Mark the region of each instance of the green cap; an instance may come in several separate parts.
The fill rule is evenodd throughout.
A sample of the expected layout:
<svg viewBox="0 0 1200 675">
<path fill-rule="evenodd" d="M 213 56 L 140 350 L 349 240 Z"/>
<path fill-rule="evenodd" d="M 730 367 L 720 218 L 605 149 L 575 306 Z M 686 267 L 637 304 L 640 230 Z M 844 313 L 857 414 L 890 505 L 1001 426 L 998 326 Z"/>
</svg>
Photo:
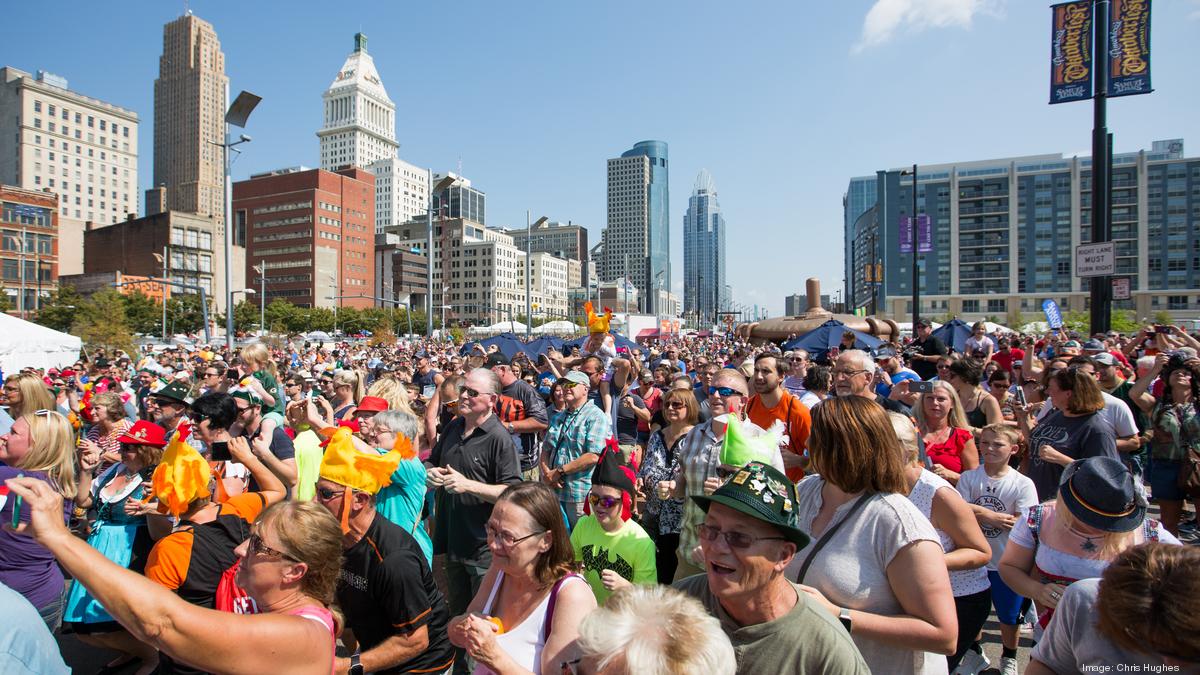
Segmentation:
<svg viewBox="0 0 1200 675">
<path fill-rule="evenodd" d="M 768 464 L 755 461 L 746 465 L 720 487 L 711 496 L 697 496 L 691 497 L 706 514 L 711 504 L 717 503 L 776 527 L 784 538 L 796 544 L 798 550 L 807 546 L 810 540 L 809 535 L 798 528 L 798 499 L 795 485 L 784 474 Z"/>
</svg>

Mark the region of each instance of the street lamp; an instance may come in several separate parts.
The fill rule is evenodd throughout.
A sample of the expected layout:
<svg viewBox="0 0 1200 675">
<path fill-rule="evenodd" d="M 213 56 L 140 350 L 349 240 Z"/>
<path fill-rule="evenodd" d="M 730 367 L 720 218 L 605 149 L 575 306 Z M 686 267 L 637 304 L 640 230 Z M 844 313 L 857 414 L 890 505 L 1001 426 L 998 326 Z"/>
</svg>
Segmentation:
<svg viewBox="0 0 1200 675">
<path fill-rule="evenodd" d="M 451 186 L 457 182 L 457 177 L 448 175 L 444 177 L 434 186 L 432 179 L 432 170 L 427 168 L 427 183 L 429 190 L 427 197 L 427 223 L 428 227 L 426 252 L 427 258 L 427 279 L 428 297 L 426 302 L 427 316 L 427 335 L 432 336 L 433 326 L 432 316 L 433 302 L 433 199 L 434 195 Z M 446 276 L 446 270 L 442 269 L 443 280 Z"/>
<path fill-rule="evenodd" d="M 446 295 L 449 288 L 449 286 L 443 286 L 441 295 L 443 304 L 441 306 L 441 327 L 442 337 L 444 340 L 445 334 L 446 309 L 448 308 Z"/>
<path fill-rule="evenodd" d="M 231 352 L 233 347 L 233 295 L 231 271 L 232 264 L 231 251 L 233 243 L 232 230 L 232 190 L 230 149 L 242 143 L 250 142 L 250 137 L 242 134 L 237 141 L 232 140 L 231 127 L 244 128 L 249 116 L 262 99 L 253 93 L 241 91 L 226 112 L 224 142 L 215 144 L 223 147 L 224 181 L 224 225 L 225 229 L 224 244 L 224 280 L 226 292 L 226 327 L 227 333 L 226 346 Z M 225 94 L 228 101 L 228 87 Z"/>
<path fill-rule="evenodd" d="M 266 296 L 265 287 L 267 271 L 269 267 L 269 264 L 265 259 L 260 261 L 260 264 L 252 267 L 260 276 L 261 293 L 260 294 L 260 330 L 262 335 L 266 335 L 265 314 L 265 304 Z M 249 293 L 253 293 L 253 290 L 248 290 Z"/>
</svg>

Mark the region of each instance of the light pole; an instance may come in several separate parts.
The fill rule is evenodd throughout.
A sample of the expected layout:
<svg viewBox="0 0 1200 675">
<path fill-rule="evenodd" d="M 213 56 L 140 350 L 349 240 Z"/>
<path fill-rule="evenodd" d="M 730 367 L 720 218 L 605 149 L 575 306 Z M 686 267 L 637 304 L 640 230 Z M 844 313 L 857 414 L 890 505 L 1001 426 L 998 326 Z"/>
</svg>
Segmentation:
<svg viewBox="0 0 1200 675">
<path fill-rule="evenodd" d="M 527 339 L 531 338 L 532 318 L 532 313 L 531 290 L 532 283 L 531 272 L 531 253 L 532 245 L 531 232 L 533 228 L 539 227 L 549 219 L 543 216 L 531 225 L 529 212 L 527 209 L 527 231 L 525 252 L 526 254 L 526 273 L 525 278 L 526 284 L 527 332 Z"/>
<path fill-rule="evenodd" d="M 26 241 L 26 228 L 22 226 L 20 240 L 19 265 L 20 263 L 20 292 L 18 304 L 18 314 L 23 320 L 25 317 L 25 304 L 26 286 L 25 263 Z M 17 238 L 11 234 L 5 236 L 11 239 Z"/>
<path fill-rule="evenodd" d="M 441 310 L 441 328 L 442 338 L 444 339 L 446 330 L 445 325 L 446 318 L 447 300 L 446 296 L 449 286 L 443 286 L 441 295 L 442 299 Z"/>
<path fill-rule="evenodd" d="M 163 342 L 166 343 L 168 338 L 167 327 L 167 309 L 168 287 L 164 282 L 161 292 L 163 312 L 162 326 L 163 330 Z M 156 260 L 162 264 L 163 270 L 163 279 L 169 278 L 169 269 L 168 265 L 169 259 L 169 247 L 164 245 L 162 254 L 156 253 L 152 253 Z"/>
<path fill-rule="evenodd" d="M 330 281 L 331 294 L 330 298 L 333 302 L 334 320 L 334 333 L 336 334 L 337 330 L 338 312 L 339 302 L 340 296 L 337 281 L 336 273 L 329 273 L 328 277 Z"/>
<path fill-rule="evenodd" d="M 224 181 L 224 279 L 226 294 L 226 346 L 231 352 L 233 347 L 233 295 L 231 269 L 232 264 L 231 253 L 233 242 L 231 165 L 230 152 L 231 148 L 242 143 L 250 142 L 251 138 L 243 133 L 236 142 L 232 140 L 231 126 L 244 128 L 249 116 L 262 99 L 253 93 L 241 91 L 228 109 L 224 117 L 225 125 L 224 142 L 215 144 L 223 147 Z M 226 88 L 226 100 L 228 100 L 228 88 Z"/>
<path fill-rule="evenodd" d="M 919 319 L 919 297 L 920 299 L 918 264 L 918 231 L 917 208 L 918 167 L 915 163 L 910 171 L 906 170 L 902 171 L 901 175 L 912 175 L 912 194 L 910 219 L 911 225 L 912 269 L 912 306 L 911 319 L 914 332 Z"/>
<path fill-rule="evenodd" d="M 266 335 L 265 312 L 265 306 L 266 294 L 265 290 L 266 276 L 269 264 L 264 258 L 260 263 L 252 268 L 260 275 L 260 331 L 262 335 Z M 253 292 L 251 289 L 247 292 Z"/>
<path fill-rule="evenodd" d="M 427 168 L 427 183 L 429 191 L 427 196 L 428 204 L 426 209 L 427 213 L 427 224 L 428 228 L 426 253 L 427 257 L 427 281 L 428 295 L 426 303 L 427 317 L 427 335 L 432 337 L 433 325 L 432 313 L 433 307 L 433 245 L 434 241 L 433 218 L 433 201 L 434 195 L 451 186 L 457 182 L 457 178 L 449 175 L 442 178 L 435 187 L 432 180 L 432 170 Z M 446 270 L 442 269 L 443 281 L 446 276 Z"/>
</svg>

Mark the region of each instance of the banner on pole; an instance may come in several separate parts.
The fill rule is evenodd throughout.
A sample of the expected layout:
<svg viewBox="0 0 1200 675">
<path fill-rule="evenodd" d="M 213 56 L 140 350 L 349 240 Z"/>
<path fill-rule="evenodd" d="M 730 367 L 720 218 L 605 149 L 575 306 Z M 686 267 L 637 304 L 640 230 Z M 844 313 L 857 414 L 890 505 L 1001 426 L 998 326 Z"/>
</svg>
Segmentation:
<svg viewBox="0 0 1200 675">
<path fill-rule="evenodd" d="M 1053 299 L 1048 299 L 1042 302 L 1043 311 L 1046 317 L 1049 328 L 1056 329 L 1063 327 L 1063 319 L 1057 303 Z"/>
<path fill-rule="evenodd" d="M 1151 93 L 1152 89 L 1150 79 L 1150 30 L 1151 0 L 1111 0 L 1109 42 L 1107 53 L 1109 64 L 1107 93 L 1109 97 Z"/>
<path fill-rule="evenodd" d="M 917 227 L 917 247 L 918 253 L 929 253 L 933 251 L 932 230 L 931 220 L 929 214 L 919 214 L 916 219 Z M 913 250 L 912 245 L 913 233 L 911 216 L 900 216 L 898 233 L 899 243 L 899 253 L 904 254 L 912 254 Z"/>
<path fill-rule="evenodd" d="M 1092 60 L 1092 0 L 1077 0 L 1052 6 L 1052 39 L 1050 104 L 1056 104 L 1092 98 L 1093 65 Z"/>
</svg>

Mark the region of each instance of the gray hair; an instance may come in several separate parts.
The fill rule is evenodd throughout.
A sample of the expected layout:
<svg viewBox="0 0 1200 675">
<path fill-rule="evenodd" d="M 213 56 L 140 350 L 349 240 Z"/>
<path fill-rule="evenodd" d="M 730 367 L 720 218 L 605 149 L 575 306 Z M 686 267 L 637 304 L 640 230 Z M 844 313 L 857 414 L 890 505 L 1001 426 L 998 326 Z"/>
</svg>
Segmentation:
<svg viewBox="0 0 1200 675">
<path fill-rule="evenodd" d="M 469 376 L 477 375 L 489 380 L 492 392 L 500 396 L 503 387 L 497 374 L 493 371 L 487 368 L 477 368 L 470 371 Z"/>
<path fill-rule="evenodd" d="M 594 660 L 599 670 L 623 664 L 620 672 L 653 675 L 677 673 L 703 673 L 715 675 L 732 675 L 737 668 L 734 650 L 719 621 L 705 610 L 699 601 L 668 586 L 636 585 L 614 593 L 605 604 L 588 614 L 580 624 L 578 646 L 582 658 Z"/>
<path fill-rule="evenodd" d="M 378 412 L 372 419 L 373 424 L 385 427 L 400 436 L 406 437 L 411 441 L 415 442 L 420 432 L 420 427 L 417 417 L 410 413 L 399 410 L 387 410 Z"/>
<path fill-rule="evenodd" d="M 861 350 L 854 349 L 850 350 L 842 351 L 839 356 L 839 360 L 843 358 L 849 359 L 853 361 L 857 361 L 859 369 L 875 372 L 876 365 L 870 354 Z"/>
</svg>

